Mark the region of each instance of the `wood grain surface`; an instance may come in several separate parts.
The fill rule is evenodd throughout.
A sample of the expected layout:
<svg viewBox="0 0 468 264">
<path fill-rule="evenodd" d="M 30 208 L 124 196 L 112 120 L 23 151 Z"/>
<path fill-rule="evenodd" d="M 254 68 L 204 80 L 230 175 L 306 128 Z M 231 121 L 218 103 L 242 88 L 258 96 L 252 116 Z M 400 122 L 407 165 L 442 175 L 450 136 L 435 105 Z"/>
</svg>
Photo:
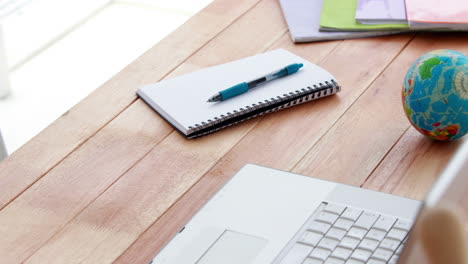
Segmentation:
<svg viewBox="0 0 468 264">
<path fill-rule="evenodd" d="M 43 131 L 0 164 L 0 209 L 6 205 L 44 175 L 109 122 L 123 111 L 136 100 L 136 89 L 146 84 L 158 81 L 187 59 L 192 54 L 203 47 L 209 41 L 225 29 L 242 15 L 259 2 L 259 0 L 243 0 L 241 4 L 233 0 L 231 1 L 215 1 L 201 12 L 196 15 L 173 33 L 157 44 L 131 64 L 68 111 Z M 151 34 L 151 28 L 147 28 L 148 33 Z"/>
<path fill-rule="evenodd" d="M 274 0 L 216 0 L 165 39 L 152 48 L 0 164 L 0 263 L 147 263 L 212 195 L 247 162 L 417 199 L 421 199 L 462 142 L 442 143 L 428 140 L 411 127 L 401 108 L 401 84 L 408 67 L 420 56 L 430 50 L 448 48 L 468 53 L 468 34 L 405 34 L 374 38 L 321 42 L 296 45 L 291 42 L 278 2 Z M 253 119 L 205 137 L 188 141 L 135 95 L 135 91 L 142 85 L 210 66 L 234 60 L 277 48 L 287 49 L 330 71 L 342 86 L 342 92 L 336 95 Z"/>
</svg>

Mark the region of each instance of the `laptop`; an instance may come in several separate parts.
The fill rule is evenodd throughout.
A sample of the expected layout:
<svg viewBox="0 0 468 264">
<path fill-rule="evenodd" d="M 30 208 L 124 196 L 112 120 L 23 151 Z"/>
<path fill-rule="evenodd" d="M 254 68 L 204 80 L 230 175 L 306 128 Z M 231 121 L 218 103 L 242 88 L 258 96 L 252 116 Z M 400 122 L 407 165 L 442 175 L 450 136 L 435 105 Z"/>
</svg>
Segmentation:
<svg viewBox="0 0 468 264">
<path fill-rule="evenodd" d="M 468 166 L 468 142 L 466 140 L 433 187 L 424 202 L 286 172 L 251 164 L 246 165 L 216 194 L 208 202 L 160 252 L 153 260 L 152 264 L 258 264 L 262 263 L 285 264 L 364 264 L 402 263 L 398 258 L 402 254 L 409 233 L 421 208 L 434 205 L 448 193 L 453 194 L 452 188 L 464 189 L 468 182 L 461 177 L 467 176 Z"/>
</svg>

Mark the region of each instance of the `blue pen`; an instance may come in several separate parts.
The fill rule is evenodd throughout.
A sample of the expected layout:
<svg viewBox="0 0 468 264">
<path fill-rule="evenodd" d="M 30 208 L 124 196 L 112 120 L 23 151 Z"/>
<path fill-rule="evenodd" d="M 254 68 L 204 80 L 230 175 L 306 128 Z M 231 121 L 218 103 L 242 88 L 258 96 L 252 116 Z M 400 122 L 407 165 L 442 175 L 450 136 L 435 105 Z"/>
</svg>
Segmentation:
<svg viewBox="0 0 468 264">
<path fill-rule="evenodd" d="M 231 87 L 227 89 L 221 91 L 217 93 L 208 99 L 208 102 L 217 102 L 226 100 L 233 97 L 244 93 L 253 88 L 266 83 L 270 81 L 296 73 L 303 65 L 302 63 L 295 63 L 287 66 L 281 69 L 249 82 L 244 82 Z"/>
</svg>

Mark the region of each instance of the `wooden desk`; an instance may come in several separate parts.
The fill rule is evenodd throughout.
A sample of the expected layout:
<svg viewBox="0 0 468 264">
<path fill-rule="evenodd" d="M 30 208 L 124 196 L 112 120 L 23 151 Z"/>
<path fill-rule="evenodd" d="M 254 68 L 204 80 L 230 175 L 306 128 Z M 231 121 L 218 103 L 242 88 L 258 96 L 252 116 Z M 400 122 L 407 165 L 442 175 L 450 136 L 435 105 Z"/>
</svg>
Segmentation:
<svg viewBox="0 0 468 264">
<path fill-rule="evenodd" d="M 248 162 L 408 197 L 421 199 L 461 142 L 439 143 L 426 139 L 409 126 L 401 106 L 401 85 L 406 70 L 415 59 L 430 50 L 448 48 L 468 53 L 468 34 L 409 34 L 375 38 L 294 45 L 291 41 L 277 0 L 217 0 L 94 92 L 0 164 L 0 262 L 65 263 L 85 262 L 90 263 L 146 263 L 162 246 L 202 205 L 223 184 L 242 166 Z M 208 66 L 233 60 L 280 47 L 285 48 L 322 66 L 335 75 L 343 87 L 341 94 L 254 119 L 197 140 L 186 140 L 146 105 L 135 96 L 135 90 L 143 85 Z M 141 29 L 151 34 L 151 28 Z"/>
</svg>

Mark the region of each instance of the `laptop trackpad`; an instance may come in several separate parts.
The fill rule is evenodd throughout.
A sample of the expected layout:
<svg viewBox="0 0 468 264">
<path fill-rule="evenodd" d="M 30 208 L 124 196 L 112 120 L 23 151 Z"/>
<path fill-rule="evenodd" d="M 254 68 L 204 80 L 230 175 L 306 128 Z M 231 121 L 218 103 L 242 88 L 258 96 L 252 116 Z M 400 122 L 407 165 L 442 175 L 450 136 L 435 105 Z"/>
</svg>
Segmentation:
<svg viewBox="0 0 468 264">
<path fill-rule="evenodd" d="M 225 230 L 221 236 L 217 239 L 196 263 L 199 264 L 217 264 L 221 263 L 226 264 L 237 264 L 241 263 L 246 264 L 252 263 L 255 258 L 263 247 L 267 244 L 267 240 L 261 238 L 248 235 L 229 230 Z"/>
</svg>

